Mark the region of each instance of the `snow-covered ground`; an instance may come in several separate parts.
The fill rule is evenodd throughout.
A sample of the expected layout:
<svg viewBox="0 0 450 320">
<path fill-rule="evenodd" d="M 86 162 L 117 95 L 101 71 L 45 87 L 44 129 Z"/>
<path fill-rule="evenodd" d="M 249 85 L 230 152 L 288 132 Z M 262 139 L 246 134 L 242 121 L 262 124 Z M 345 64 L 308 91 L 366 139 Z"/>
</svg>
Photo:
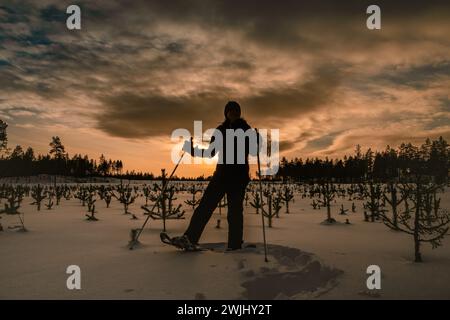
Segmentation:
<svg viewBox="0 0 450 320">
<path fill-rule="evenodd" d="M 0 299 L 7 299 L 80 299 L 112 298 L 117 299 L 220 299 L 272 298 L 363 299 L 450 299 L 450 236 L 443 240 L 443 246 L 433 250 L 426 243 L 422 248 L 424 263 L 413 263 L 413 242 L 410 236 L 390 230 L 380 222 L 363 222 L 362 201 L 356 201 L 357 211 L 346 216 L 337 215 L 341 202 L 349 210 L 351 202 L 339 198 L 333 206 L 333 216 L 339 221 L 350 220 L 351 224 L 325 225 L 320 224 L 326 217 L 326 209 L 312 210 L 310 199 L 296 194 L 295 203 L 291 203 L 289 215 L 282 209 L 279 218 L 274 218 L 273 227 L 266 229 L 270 262 L 265 262 L 262 241 L 261 218 L 250 205 L 245 207 L 244 234 L 247 243 L 257 243 L 257 247 L 229 253 L 220 251 L 227 239 L 226 210 L 222 210 L 222 229 L 216 229 L 218 210 L 214 214 L 200 241 L 217 250 L 191 253 L 185 253 L 160 243 L 159 236 L 163 222 L 151 220 L 141 237 L 142 246 L 130 251 L 127 247 L 130 230 L 141 226 L 145 218 L 140 206 L 145 200 L 141 197 L 128 209 L 140 219 L 131 221 L 130 215 L 124 215 L 122 207 L 114 198 L 109 209 L 101 199 L 96 202 L 98 222 L 85 221 L 86 208 L 76 199 L 62 200 L 60 205 L 48 211 L 44 205 L 39 213 L 29 197 L 25 198 L 20 209 L 25 215 L 25 222 L 28 232 L 19 232 L 7 227 L 19 224 L 18 216 L 2 214 L 0 220 L 5 230 L 0 233 Z M 379 265 L 382 273 L 382 289 L 370 293 L 366 286 L 366 268 L 370 265 Z M 66 286 L 66 267 L 77 264 L 81 269 L 81 290 L 68 290 Z M 173 235 L 181 234 L 187 226 L 192 210 L 185 205 L 186 219 L 167 221 L 168 232 Z M 449 208 L 450 196 L 441 194 L 443 208 Z M 177 195 L 179 204 L 192 196 L 188 193 Z"/>
</svg>

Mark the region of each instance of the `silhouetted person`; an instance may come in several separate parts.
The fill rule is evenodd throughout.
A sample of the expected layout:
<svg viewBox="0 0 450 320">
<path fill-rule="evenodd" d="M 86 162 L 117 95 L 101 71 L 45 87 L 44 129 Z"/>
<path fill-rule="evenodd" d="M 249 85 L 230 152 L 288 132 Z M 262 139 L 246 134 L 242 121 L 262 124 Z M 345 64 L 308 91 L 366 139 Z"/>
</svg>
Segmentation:
<svg viewBox="0 0 450 320">
<path fill-rule="evenodd" d="M 226 158 L 226 146 L 227 144 L 226 129 L 242 129 L 244 132 L 251 128 L 241 116 L 241 109 L 239 104 L 235 101 L 231 101 L 226 104 L 224 112 L 225 121 L 216 128 L 222 133 L 223 141 L 222 155 L 218 155 L 223 159 L 223 163 L 218 162 L 216 169 L 211 180 L 208 185 L 198 206 L 194 211 L 189 226 L 183 236 L 172 238 L 176 241 L 183 243 L 184 241 L 196 245 L 198 242 L 205 227 L 222 198 L 227 195 L 228 208 L 227 219 L 229 225 L 228 236 L 228 250 L 235 250 L 241 248 L 243 241 L 243 204 L 246 188 L 250 180 L 249 173 L 248 155 L 251 150 L 249 146 L 251 139 L 245 138 L 245 150 L 238 150 L 237 140 L 235 137 L 234 146 L 234 163 L 227 163 Z M 183 149 L 193 156 L 200 154 L 203 157 L 210 155 L 204 150 L 211 150 L 211 156 L 215 156 L 215 150 L 211 148 L 194 150 L 193 144 L 186 141 Z M 245 162 L 240 164 L 237 161 L 237 152 L 245 151 Z M 211 143 L 215 142 L 214 135 L 211 140 Z M 252 150 L 256 151 L 256 147 Z"/>
</svg>

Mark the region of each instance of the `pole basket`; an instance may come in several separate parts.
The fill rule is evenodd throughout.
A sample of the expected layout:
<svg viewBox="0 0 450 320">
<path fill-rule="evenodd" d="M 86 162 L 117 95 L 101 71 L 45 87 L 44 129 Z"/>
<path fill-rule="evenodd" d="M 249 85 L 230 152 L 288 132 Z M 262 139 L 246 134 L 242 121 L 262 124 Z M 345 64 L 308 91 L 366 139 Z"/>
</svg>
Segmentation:
<svg viewBox="0 0 450 320">
<path fill-rule="evenodd" d="M 131 229 L 130 234 L 130 240 L 128 244 L 129 249 L 132 250 L 137 246 L 141 244 L 137 238 L 138 238 L 139 230 L 141 229 Z"/>
</svg>

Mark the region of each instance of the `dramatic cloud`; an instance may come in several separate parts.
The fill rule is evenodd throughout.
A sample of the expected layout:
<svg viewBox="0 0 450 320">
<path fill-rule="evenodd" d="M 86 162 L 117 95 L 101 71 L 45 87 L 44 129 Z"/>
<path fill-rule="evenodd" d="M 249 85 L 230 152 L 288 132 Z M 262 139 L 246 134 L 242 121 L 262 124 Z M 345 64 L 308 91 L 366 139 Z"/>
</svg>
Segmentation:
<svg viewBox="0 0 450 320">
<path fill-rule="evenodd" d="M 286 157 L 340 156 L 353 150 L 355 144 L 381 149 L 387 144 L 395 145 L 404 139 L 413 141 L 442 134 L 449 140 L 450 98 L 450 7 L 447 1 L 378 1 L 382 14 L 382 30 L 371 31 L 366 28 L 366 8 L 372 1 L 262 1 L 182 0 L 160 1 L 78 1 L 82 11 L 82 30 L 70 31 L 65 27 L 66 7 L 72 2 L 51 0 L 40 1 L 6 0 L 0 6 L 0 117 L 9 121 L 10 139 L 35 145 L 45 145 L 41 137 L 60 134 L 51 130 L 75 133 L 68 138 L 81 152 L 94 136 L 101 145 L 115 144 L 115 157 L 122 158 L 119 150 L 135 150 L 128 160 L 130 168 L 149 169 L 135 159 L 146 155 L 137 150 L 139 144 L 159 150 L 158 166 L 166 161 L 170 134 L 176 128 L 192 128 L 193 120 L 204 120 L 204 128 L 214 127 L 223 120 L 223 107 L 229 99 L 241 102 L 244 117 L 254 126 L 281 129 L 281 150 Z"/>
<path fill-rule="evenodd" d="M 173 129 L 178 127 L 187 128 L 192 127 L 192 120 L 202 120 L 208 127 L 216 127 L 218 119 L 222 117 L 224 105 L 228 97 L 233 97 L 228 88 L 216 88 L 217 92 L 200 92 L 180 97 L 172 96 L 165 96 L 161 94 L 149 95 L 139 95 L 128 92 L 102 98 L 105 107 L 97 117 L 99 128 L 113 135 L 132 138 L 138 138 L 163 135 L 169 136 Z M 247 117 L 257 123 L 264 125 L 266 120 L 287 119 L 317 110 L 331 100 L 332 95 L 339 82 L 338 72 L 333 72 L 329 70 L 319 70 L 310 80 L 283 88 L 263 90 L 248 97 L 244 96 L 239 100 L 245 108 L 244 112 Z M 276 123 L 271 123 L 272 127 L 277 127 Z"/>
</svg>

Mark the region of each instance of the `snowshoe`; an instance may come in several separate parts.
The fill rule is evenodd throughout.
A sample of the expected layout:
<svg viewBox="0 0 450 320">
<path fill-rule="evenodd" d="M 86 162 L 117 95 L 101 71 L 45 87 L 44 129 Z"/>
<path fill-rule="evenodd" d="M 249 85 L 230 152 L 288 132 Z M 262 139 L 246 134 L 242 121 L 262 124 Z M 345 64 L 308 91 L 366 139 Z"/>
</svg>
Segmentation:
<svg viewBox="0 0 450 320">
<path fill-rule="evenodd" d="M 186 235 L 171 238 L 167 233 L 163 232 L 160 235 L 161 241 L 166 244 L 168 244 L 174 246 L 179 249 L 186 251 L 202 251 L 202 249 L 196 245 L 191 243 L 189 239 Z"/>
</svg>

